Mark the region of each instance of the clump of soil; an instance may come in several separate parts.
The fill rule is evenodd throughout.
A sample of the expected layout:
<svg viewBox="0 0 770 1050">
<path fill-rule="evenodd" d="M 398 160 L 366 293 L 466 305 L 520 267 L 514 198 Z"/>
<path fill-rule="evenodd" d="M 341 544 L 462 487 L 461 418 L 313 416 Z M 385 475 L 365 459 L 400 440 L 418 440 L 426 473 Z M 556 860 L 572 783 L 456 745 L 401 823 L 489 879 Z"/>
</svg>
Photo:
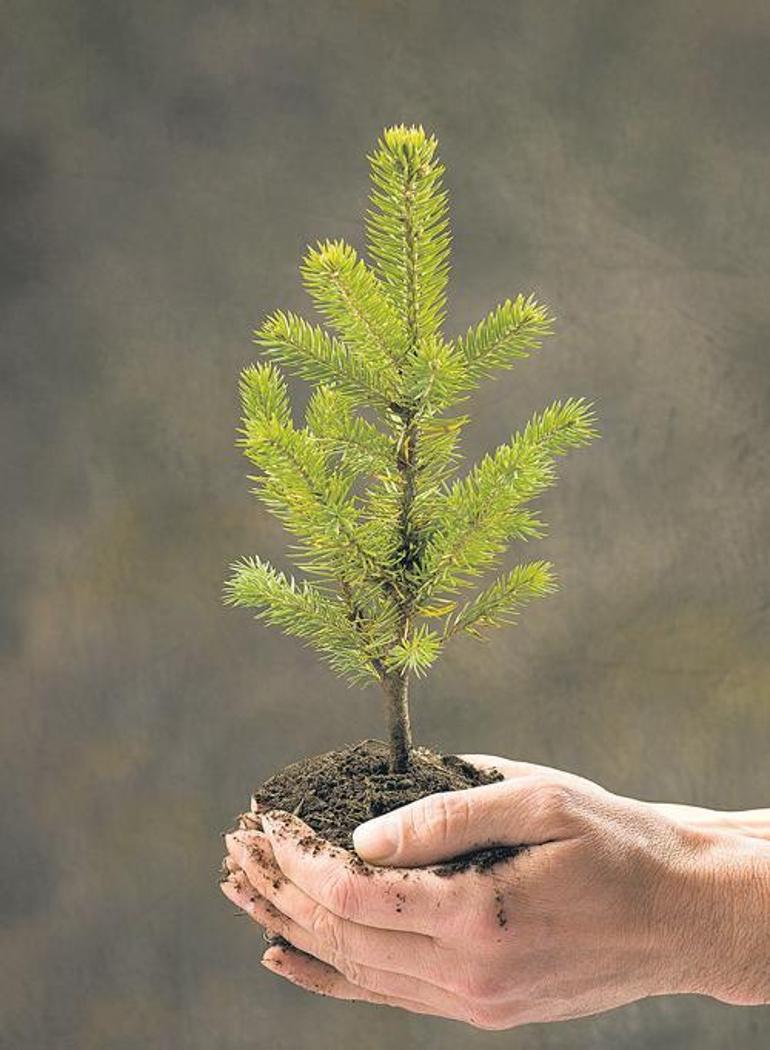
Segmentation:
<svg viewBox="0 0 770 1050">
<path fill-rule="evenodd" d="M 394 773 L 390 770 L 387 744 L 369 739 L 354 745 L 301 760 L 286 767 L 266 780 L 253 794 L 259 808 L 287 811 L 296 814 L 318 834 L 334 845 L 353 851 L 352 832 L 358 824 L 434 793 L 471 788 L 503 780 L 502 774 L 495 770 L 480 770 L 455 755 L 442 755 L 423 747 L 414 748 L 410 769 L 404 773 Z M 436 873 L 445 877 L 471 869 L 482 871 L 521 852 L 526 846 L 502 846 L 490 841 L 489 845 L 430 867 Z"/>
</svg>

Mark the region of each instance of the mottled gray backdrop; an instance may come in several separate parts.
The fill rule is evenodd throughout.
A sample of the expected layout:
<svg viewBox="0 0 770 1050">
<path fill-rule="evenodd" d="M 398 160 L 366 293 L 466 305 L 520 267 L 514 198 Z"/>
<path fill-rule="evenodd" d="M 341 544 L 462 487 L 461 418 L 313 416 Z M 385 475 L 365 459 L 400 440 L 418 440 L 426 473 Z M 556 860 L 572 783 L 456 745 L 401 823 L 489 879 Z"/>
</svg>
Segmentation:
<svg viewBox="0 0 770 1050">
<path fill-rule="evenodd" d="M 562 483 L 541 502 L 551 535 L 523 552 L 555 560 L 563 590 L 486 646 L 458 640 L 413 696 L 418 739 L 447 749 L 495 752 L 572 769 L 622 793 L 730 808 L 769 805 L 770 293 L 770 8 L 760 0 L 475 2 L 344 0 L 281 2 L 14 0 L 3 3 L 1 186 L 2 204 L 2 699 L 2 1046 L 14 1050 L 208 1050 L 386 1048 L 765 1048 L 770 1010 L 731 1008 L 693 997 L 650 1000 L 601 1017 L 490 1035 L 449 1023 L 308 996 L 259 968 L 260 933 L 221 898 L 214 881 L 222 828 L 246 802 L 251 785 L 288 760 L 382 731 L 376 691 L 349 690 L 302 644 L 220 605 L 220 584 L 233 558 L 257 551 L 286 569 L 286 533 L 248 493 L 247 465 L 235 448 L 237 370 L 255 358 L 249 331 L 272 308 L 311 310 L 296 272 L 305 244 L 331 235 L 361 246 L 369 151 L 384 124 L 420 121 L 439 135 L 452 201 L 455 250 L 448 331 L 461 331 L 507 295 L 534 290 L 558 316 L 557 334 L 538 357 L 488 383 L 475 400 L 464 451 L 474 460 L 552 398 L 580 394 L 597 400 L 604 439 L 565 462 Z M 298 411 L 309 391 L 292 381 Z"/>
</svg>

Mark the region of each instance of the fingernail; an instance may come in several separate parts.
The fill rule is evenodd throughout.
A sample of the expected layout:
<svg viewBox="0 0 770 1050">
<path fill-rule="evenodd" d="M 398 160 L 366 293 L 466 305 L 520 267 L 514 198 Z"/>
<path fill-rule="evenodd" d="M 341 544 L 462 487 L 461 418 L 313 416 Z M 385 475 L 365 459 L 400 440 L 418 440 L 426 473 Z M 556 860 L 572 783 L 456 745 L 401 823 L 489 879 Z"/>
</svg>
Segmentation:
<svg viewBox="0 0 770 1050">
<path fill-rule="evenodd" d="M 234 874 L 240 872 L 242 869 L 236 860 L 228 854 L 223 861 L 223 865 L 230 874 Z"/>
<path fill-rule="evenodd" d="M 251 812 L 247 813 L 240 814 L 238 820 L 238 830 L 261 830 L 261 822 L 256 814 Z"/>
<path fill-rule="evenodd" d="M 242 888 L 231 879 L 229 879 L 220 883 L 223 894 L 234 904 L 247 912 L 251 910 L 250 894 Z"/>
<path fill-rule="evenodd" d="M 239 837 L 237 832 L 230 832 L 225 835 L 225 843 L 229 853 L 235 856 L 237 859 L 241 857 L 245 846 Z"/>
<path fill-rule="evenodd" d="M 282 831 L 293 831 L 292 820 L 291 815 L 282 811 L 274 810 L 260 814 L 264 831 L 272 837 L 279 834 Z"/>
<path fill-rule="evenodd" d="M 264 956 L 259 960 L 263 966 L 270 971 L 279 975 L 286 976 L 283 959 L 282 957 L 274 958 Z"/>
<path fill-rule="evenodd" d="M 396 852 L 399 844 L 398 821 L 389 815 L 385 815 L 366 822 L 358 826 L 353 833 L 353 844 L 356 851 L 363 859 L 376 863 L 381 863 L 390 859 Z"/>
</svg>

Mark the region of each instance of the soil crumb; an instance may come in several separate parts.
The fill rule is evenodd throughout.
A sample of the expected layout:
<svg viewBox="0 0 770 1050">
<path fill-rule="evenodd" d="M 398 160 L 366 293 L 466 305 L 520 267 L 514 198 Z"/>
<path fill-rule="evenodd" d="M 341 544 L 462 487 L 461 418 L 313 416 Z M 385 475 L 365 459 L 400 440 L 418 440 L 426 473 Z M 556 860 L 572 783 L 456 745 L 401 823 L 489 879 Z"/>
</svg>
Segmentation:
<svg viewBox="0 0 770 1050">
<path fill-rule="evenodd" d="M 272 776 L 253 792 L 259 807 L 293 812 L 318 834 L 334 845 L 353 850 L 352 833 L 358 824 L 434 793 L 471 788 L 503 780 L 502 774 L 495 770 L 482 771 L 454 755 L 443 755 L 423 747 L 414 748 L 410 769 L 404 773 L 393 773 L 389 768 L 387 744 L 378 740 L 368 739 L 338 750 L 310 757 L 289 765 Z M 492 844 L 430 867 L 437 875 L 446 876 L 471 869 L 486 871 L 521 852 L 526 846 L 504 846 Z M 354 855 L 356 865 L 374 872 Z"/>
</svg>

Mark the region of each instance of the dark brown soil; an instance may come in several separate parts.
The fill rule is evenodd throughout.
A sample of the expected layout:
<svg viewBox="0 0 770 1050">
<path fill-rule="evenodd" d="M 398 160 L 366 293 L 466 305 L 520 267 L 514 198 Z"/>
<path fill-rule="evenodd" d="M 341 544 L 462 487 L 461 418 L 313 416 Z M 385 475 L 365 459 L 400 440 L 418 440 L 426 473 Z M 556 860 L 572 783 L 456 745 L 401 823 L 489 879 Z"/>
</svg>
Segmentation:
<svg viewBox="0 0 770 1050">
<path fill-rule="evenodd" d="M 387 746 L 380 740 L 364 740 L 357 744 L 301 760 L 286 767 L 269 778 L 253 793 L 259 808 L 281 810 L 295 813 L 319 835 L 335 845 L 353 851 L 352 832 L 358 824 L 433 793 L 471 788 L 503 779 L 497 770 L 481 771 L 454 755 L 441 755 L 426 748 L 416 748 L 413 752 L 410 771 L 397 775 L 389 770 Z M 522 851 L 526 846 L 502 846 L 489 841 L 488 845 L 431 867 L 437 874 L 448 876 L 470 869 L 484 871 Z"/>
</svg>

